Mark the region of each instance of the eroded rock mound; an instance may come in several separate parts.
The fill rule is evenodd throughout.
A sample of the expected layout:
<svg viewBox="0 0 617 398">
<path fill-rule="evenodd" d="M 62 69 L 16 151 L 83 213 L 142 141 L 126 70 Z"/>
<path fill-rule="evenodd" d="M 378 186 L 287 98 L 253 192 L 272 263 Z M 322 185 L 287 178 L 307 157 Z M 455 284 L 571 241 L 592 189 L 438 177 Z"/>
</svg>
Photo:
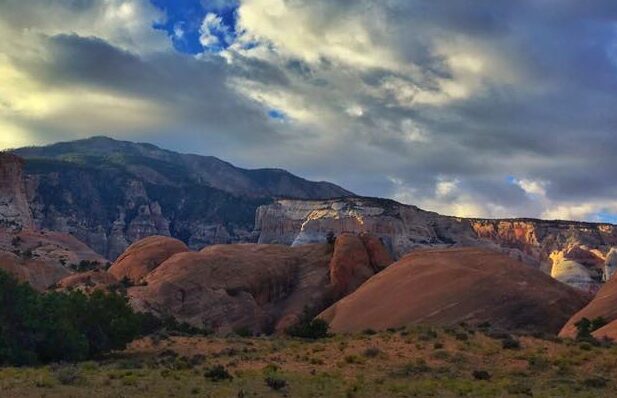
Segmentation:
<svg viewBox="0 0 617 398">
<path fill-rule="evenodd" d="M 353 291 L 372 276 L 375 273 L 367 250 L 363 241 L 359 236 L 350 233 L 346 233 L 338 236 L 335 243 L 334 253 L 329 265 L 330 271 L 330 278 L 336 297 L 342 297 Z"/>
<path fill-rule="evenodd" d="M 204 327 L 217 332 L 226 333 L 238 328 L 247 328 L 255 332 L 282 331 L 296 322 L 306 309 L 318 313 L 337 299 L 351 292 L 389 263 L 387 251 L 376 237 L 341 234 L 333 245 L 328 243 L 312 244 L 293 247 L 283 245 L 251 244 L 216 245 L 207 247 L 198 252 L 187 251 L 185 247 L 172 243 L 169 238 L 147 239 L 132 246 L 110 269 L 118 279 L 130 277 L 140 285 L 127 289 L 132 305 L 140 311 L 149 311 L 162 316 L 170 315 L 198 327 Z M 163 250 L 166 243 L 172 250 Z M 151 256 L 157 249 L 159 255 Z"/>
<path fill-rule="evenodd" d="M 295 248 L 279 245 L 236 244 L 210 246 L 200 252 L 177 253 L 165 261 L 144 279 L 146 286 L 129 288 L 129 295 L 135 307 L 162 315 L 172 315 L 178 319 L 199 327 L 203 327 L 219 332 L 229 332 L 236 328 L 248 328 L 254 332 L 271 331 L 275 328 L 279 319 L 300 314 L 306 304 L 321 306 L 328 294 L 328 265 L 331 255 L 331 248 L 327 245 L 311 245 Z"/>
<path fill-rule="evenodd" d="M 104 258 L 95 253 L 84 244 L 70 235 L 55 232 L 26 230 L 17 231 L 9 229 L 0 229 L 0 267 L 14 275 L 21 281 L 28 282 L 38 290 L 44 290 L 81 267 L 86 267 L 90 269 L 104 268 L 107 262 Z"/>
<path fill-rule="evenodd" d="M 460 248 L 456 249 L 435 249 L 414 251 L 370 279 L 354 292 L 321 313 L 320 317 L 328 321 L 334 332 L 357 332 L 369 328 L 377 330 L 411 324 L 452 325 L 464 322 L 471 324 L 489 323 L 494 327 L 509 330 L 556 333 L 568 318 L 587 303 L 589 297 L 581 292 L 558 282 L 543 273 L 500 253 L 478 248 Z"/>
<path fill-rule="evenodd" d="M 601 288 L 590 303 L 571 317 L 563 327 L 559 334 L 560 337 L 568 337 L 572 338 L 576 337 L 577 331 L 575 324 L 584 317 L 590 320 L 600 317 L 604 318 L 607 322 L 611 322 L 617 320 L 617 279 L 613 277 Z M 610 330 L 617 330 L 617 324 L 606 328 L 604 332 Z M 599 336 L 603 335 L 602 328 L 595 332 L 594 335 Z M 611 331 L 611 337 L 614 333 Z"/>
<path fill-rule="evenodd" d="M 149 273 L 174 254 L 185 252 L 189 250 L 187 246 L 179 240 L 164 236 L 151 236 L 136 242 L 129 247 L 114 263 L 109 270 L 112 275 L 120 281 L 125 278 L 134 283 L 138 283 Z"/>
<path fill-rule="evenodd" d="M 42 291 L 50 287 L 63 278 L 70 275 L 70 271 L 61 265 L 34 259 L 26 259 L 18 256 L 13 253 L 4 251 L 0 251 L 0 268 L 16 277 L 20 282 L 27 282 L 36 289 Z"/>
</svg>

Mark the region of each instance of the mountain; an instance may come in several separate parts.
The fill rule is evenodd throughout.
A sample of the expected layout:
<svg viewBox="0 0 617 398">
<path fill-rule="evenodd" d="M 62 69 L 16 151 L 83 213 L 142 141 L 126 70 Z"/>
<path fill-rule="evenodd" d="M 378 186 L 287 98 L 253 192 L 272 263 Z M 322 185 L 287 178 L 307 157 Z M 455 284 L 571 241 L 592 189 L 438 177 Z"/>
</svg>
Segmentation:
<svg viewBox="0 0 617 398">
<path fill-rule="evenodd" d="M 104 136 L 40 147 L 20 148 L 5 156 L 2 180 L 6 183 L 0 189 L 0 221 L 10 224 L 22 224 L 30 228 L 69 233 L 112 262 L 131 244 L 151 235 L 169 236 L 184 242 L 190 249 L 197 250 L 212 244 L 243 242 L 274 243 L 297 246 L 308 243 L 325 243 L 329 234 L 366 232 L 378 237 L 388 249 L 390 255 L 397 259 L 418 248 L 435 247 L 482 247 L 501 252 L 544 271 L 560 281 L 585 291 L 596 292 L 615 270 L 617 261 L 609 261 L 611 248 L 617 247 L 617 227 L 611 224 L 525 219 L 471 219 L 445 216 L 386 199 L 359 197 L 344 189 L 327 182 L 310 182 L 279 169 L 245 170 L 213 157 L 180 154 L 151 145 L 119 141 Z"/>
<path fill-rule="evenodd" d="M 286 197 L 301 199 L 332 198 L 353 195 L 349 191 L 327 182 L 311 182 L 279 169 L 242 169 L 214 157 L 175 153 L 152 145 L 120 141 L 105 137 L 94 137 L 88 139 L 54 144 L 49 146 L 20 148 L 11 152 L 25 160 L 26 191 L 36 228 L 71 233 L 107 258 L 114 259 L 133 242 L 150 235 L 165 235 L 179 238 L 193 248 L 197 249 L 209 244 L 257 240 L 253 234 L 254 214 L 258 206 L 269 203 L 275 198 Z"/>
<path fill-rule="evenodd" d="M 445 216 L 386 199 L 353 197 L 326 200 L 294 200 L 282 199 L 258 208 L 255 227 L 261 243 L 278 243 L 298 245 L 325 241 L 329 233 L 338 234 L 343 232 L 370 233 L 380 238 L 397 259 L 416 249 L 431 247 L 482 247 L 501 252 L 544 271 L 559 280 L 582 290 L 596 292 L 604 280 L 609 278 L 617 265 L 617 261 L 611 261 L 609 254 L 612 248 L 617 245 L 617 227 L 611 224 L 599 224 L 583 222 L 524 219 L 473 219 Z"/>
</svg>

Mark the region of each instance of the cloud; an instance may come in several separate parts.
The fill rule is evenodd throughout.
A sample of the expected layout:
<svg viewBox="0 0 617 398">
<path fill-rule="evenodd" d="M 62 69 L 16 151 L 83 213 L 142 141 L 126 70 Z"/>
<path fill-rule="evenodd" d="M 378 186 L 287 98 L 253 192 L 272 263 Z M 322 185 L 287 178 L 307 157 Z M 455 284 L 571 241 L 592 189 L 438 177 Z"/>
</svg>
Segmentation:
<svg viewBox="0 0 617 398">
<path fill-rule="evenodd" d="M 254 0 L 203 2 L 186 11 L 143 0 L 34 0 L 30 2 L 7 0 L 0 3 L 0 111 L 1 147 L 40 143 L 104 133 L 129 139 L 137 137 L 176 149 L 216 155 L 241 165 L 283 167 L 310 178 L 333 180 L 362 195 L 386 196 L 442 213 L 471 216 L 535 216 L 597 220 L 616 212 L 617 178 L 614 171 L 617 94 L 617 8 L 612 1 L 506 1 L 334 0 Z M 182 48 L 186 53 L 176 51 L 179 42 L 196 41 Z"/>
<path fill-rule="evenodd" d="M 223 22 L 222 18 L 214 13 L 207 13 L 200 28 L 200 43 L 206 48 L 221 49 L 227 47 L 234 39 L 231 31 Z"/>
</svg>

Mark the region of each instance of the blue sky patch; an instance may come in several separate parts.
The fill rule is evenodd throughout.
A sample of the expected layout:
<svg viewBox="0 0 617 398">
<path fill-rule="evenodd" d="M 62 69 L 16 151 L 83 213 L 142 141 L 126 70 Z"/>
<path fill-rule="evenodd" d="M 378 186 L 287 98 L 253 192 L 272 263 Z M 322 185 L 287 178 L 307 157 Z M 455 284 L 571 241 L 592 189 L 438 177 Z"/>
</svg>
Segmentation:
<svg viewBox="0 0 617 398">
<path fill-rule="evenodd" d="M 617 224 L 617 214 L 605 212 L 601 212 L 596 214 L 596 219 L 600 222 L 615 224 Z"/>
<path fill-rule="evenodd" d="M 236 12 L 238 5 L 236 1 L 219 1 L 195 0 L 151 0 L 152 4 L 166 13 L 168 19 L 163 23 L 155 24 L 154 28 L 165 31 L 171 39 L 176 50 L 183 53 L 196 54 L 203 52 L 218 52 L 228 47 L 235 38 L 235 29 L 237 16 Z M 207 13 L 213 13 L 220 19 L 221 27 L 209 31 L 218 40 L 211 40 L 211 45 L 204 46 L 200 40 L 201 34 L 201 28 Z"/>
<path fill-rule="evenodd" d="M 270 118 L 275 120 L 285 122 L 283 121 L 288 121 L 288 119 L 287 115 L 283 112 L 279 110 L 275 109 L 270 109 L 267 113 Z"/>
</svg>

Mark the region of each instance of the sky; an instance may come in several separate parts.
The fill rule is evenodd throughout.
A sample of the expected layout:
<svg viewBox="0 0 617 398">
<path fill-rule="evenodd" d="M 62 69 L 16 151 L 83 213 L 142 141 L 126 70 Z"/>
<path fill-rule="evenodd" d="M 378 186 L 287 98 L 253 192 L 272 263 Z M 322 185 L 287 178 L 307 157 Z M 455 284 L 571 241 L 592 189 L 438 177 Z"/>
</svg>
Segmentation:
<svg viewBox="0 0 617 398">
<path fill-rule="evenodd" d="M 617 2 L 609 0 L 269 0 L 0 0 L 0 149 L 65 141 L 99 135 L 154 144 L 173 150 L 217 156 L 244 168 L 281 167 L 309 179 L 333 181 L 361 195 L 386 197 L 444 214 L 485 217 L 534 217 L 617 222 Z"/>
</svg>

